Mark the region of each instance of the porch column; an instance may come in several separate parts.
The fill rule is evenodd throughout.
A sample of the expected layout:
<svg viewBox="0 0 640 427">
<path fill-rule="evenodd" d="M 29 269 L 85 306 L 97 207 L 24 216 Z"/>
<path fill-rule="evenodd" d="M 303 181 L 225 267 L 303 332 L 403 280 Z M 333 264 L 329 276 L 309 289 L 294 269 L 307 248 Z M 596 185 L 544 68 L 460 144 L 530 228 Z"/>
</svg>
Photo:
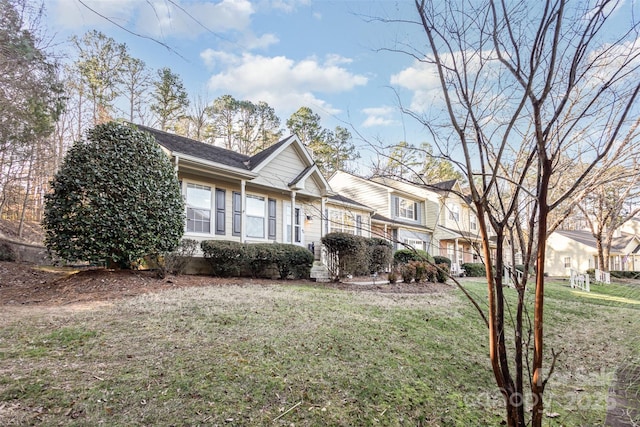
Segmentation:
<svg viewBox="0 0 640 427">
<path fill-rule="evenodd" d="M 295 220 L 296 198 L 296 192 L 292 190 L 291 197 L 291 202 L 290 223 L 290 231 L 291 241 L 290 243 L 294 244 L 296 243 L 295 238 Z"/>
<path fill-rule="evenodd" d="M 325 233 L 325 229 L 324 225 L 326 220 L 325 216 L 326 202 L 326 198 L 322 196 L 321 200 L 321 204 L 320 211 L 321 209 L 320 218 L 320 238 L 324 237 Z"/>
<path fill-rule="evenodd" d="M 245 189 L 246 185 L 246 181 L 241 179 L 240 183 L 241 191 L 241 228 L 240 243 L 244 243 L 246 239 L 246 193 Z"/>
<path fill-rule="evenodd" d="M 456 264 L 459 264 L 460 257 L 459 250 L 459 242 L 457 237 L 454 241 L 454 255 L 456 259 L 455 260 Z M 460 264 L 459 267 L 461 267 Z"/>
</svg>

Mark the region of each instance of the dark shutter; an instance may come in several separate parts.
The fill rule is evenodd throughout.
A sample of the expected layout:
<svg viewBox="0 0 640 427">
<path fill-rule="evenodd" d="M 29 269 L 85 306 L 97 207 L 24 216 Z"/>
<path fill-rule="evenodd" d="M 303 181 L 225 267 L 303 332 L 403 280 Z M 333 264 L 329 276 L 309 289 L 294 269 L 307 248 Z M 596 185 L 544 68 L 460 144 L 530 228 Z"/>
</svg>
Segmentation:
<svg viewBox="0 0 640 427">
<path fill-rule="evenodd" d="M 226 194 L 224 189 L 216 189 L 215 202 L 215 213 L 216 211 L 215 220 L 215 233 L 223 236 L 226 232 L 225 222 L 225 194 Z"/>
<path fill-rule="evenodd" d="M 418 203 L 414 203 L 414 220 L 418 221 L 419 217 L 418 206 L 419 208 Z"/>
<path fill-rule="evenodd" d="M 268 239 L 275 240 L 276 238 L 276 199 L 268 199 Z"/>
<path fill-rule="evenodd" d="M 232 195 L 233 224 L 232 234 L 235 236 L 241 236 L 241 208 L 242 206 L 241 193 L 233 192 Z"/>
</svg>

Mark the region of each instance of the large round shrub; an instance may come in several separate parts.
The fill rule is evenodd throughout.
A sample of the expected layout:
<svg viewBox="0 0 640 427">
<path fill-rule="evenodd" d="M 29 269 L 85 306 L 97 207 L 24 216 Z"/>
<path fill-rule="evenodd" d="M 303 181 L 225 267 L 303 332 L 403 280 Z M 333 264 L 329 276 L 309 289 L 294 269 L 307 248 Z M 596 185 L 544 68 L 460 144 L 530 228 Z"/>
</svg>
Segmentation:
<svg viewBox="0 0 640 427">
<path fill-rule="evenodd" d="M 46 234 L 45 245 L 64 260 L 104 261 L 110 266 L 129 268 L 132 262 L 146 255 L 171 251 L 177 246 L 184 230 L 183 203 L 177 178 L 173 166 L 151 135 L 131 125 L 111 122 L 93 127 L 87 132 L 85 140 L 76 142 L 67 154 L 61 167 L 51 183 L 53 191 L 45 198 L 45 214 L 43 224 Z"/>
</svg>

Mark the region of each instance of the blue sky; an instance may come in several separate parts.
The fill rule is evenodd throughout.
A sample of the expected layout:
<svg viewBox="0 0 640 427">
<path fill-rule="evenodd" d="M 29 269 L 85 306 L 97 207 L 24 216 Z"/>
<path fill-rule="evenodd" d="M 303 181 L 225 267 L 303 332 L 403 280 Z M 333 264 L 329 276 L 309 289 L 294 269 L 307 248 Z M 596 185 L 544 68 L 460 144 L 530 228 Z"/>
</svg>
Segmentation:
<svg viewBox="0 0 640 427">
<path fill-rule="evenodd" d="M 121 42 L 126 43 L 132 55 L 143 60 L 153 69 L 168 66 L 182 77 L 190 95 L 205 95 L 212 100 L 223 94 L 231 94 L 234 98 L 268 102 L 285 123 L 287 118 L 301 106 L 308 106 L 322 117 L 322 126 L 332 129 L 337 125 L 345 126 L 371 140 L 380 139 L 386 144 L 394 144 L 403 140 L 416 144 L 429 140 L 413 120 L 400 115 L 396 90 L 402 90 L 407 97 L 403 102 L 410 102 L 413 92 L 398 78 L 406 74 L 413 61 L 409 56 L 379 50 L 392 45 L 394 39 L 405 37 L 410 26 L 395 27 L 387 23 L 373 21 L 368 17 L 415 16 L 409 1 L 262 0 L 251 2 L 245 0 L 199 1 L 177 0 L 51 0 L 47 3 L 48 31 L 54 34 L 62 50 L 69 35 L 81 35 L 94 28 Z M 151 40 L 132 36 L 89 10 L 86 5 L 133 32 L 156 39 L 170 46 L 172 51 Z M 359 142 L 356 136 L 355 141 L 365 158 L 368 144 Z"/>
<path fill-rule="evenodd" d="M 143 59 L 152 70 L 167 66 L 181 76 L 191 97 L 199 95 L 211 100 L 227 93 L 240 100 L 265 101 L 275 109 L 284 126 L 288 117 L 300 107 L 306 106 L 322 116 L 322 127 L 332 129 L 339 124 L 350 129 L 362 158 L 357 168 L 363 173 L 371 164 L 373 155 L 372 142 L 379 141 L 385 146 L 404 141 L 417 145 L 425 142 L 432 143 L 429 134 L 413 119 L 400 113 L 399 103 L 418 113 L 433 115 L 443 108 L 439 86 L 433 69 L 406 54 L 391 52 L 384 49 L 405 45 L 424 51 L 426 40 L 420 26 L 409 23 L 397 24 L 386 23 L 372 18 L 389 18 L 415 21 L 417 15 L 411 0 L 211 0 L 47 0 L 48 34 L 54 34 L 60 50 L 71 49 L 68 38 L 96 29 L 127 45 L 132 56 Z M 611 25 L 613 29 L 625 29 L 640 16 L 637 0 L 620 0 L 615 6 Z M 627 51 L 640 49 L 640 40 L 635 32 L 627 37 Z M 142 37 L 135 37 L 88 9 L 94 10 Z M 571 3 L 574 7 L 593 5 L 596 0 L 577 0 Z M 170 46 L 170 51 L 149 37 Z M 535 11 L 537 3 L 527 3 Z"/>
</svg>

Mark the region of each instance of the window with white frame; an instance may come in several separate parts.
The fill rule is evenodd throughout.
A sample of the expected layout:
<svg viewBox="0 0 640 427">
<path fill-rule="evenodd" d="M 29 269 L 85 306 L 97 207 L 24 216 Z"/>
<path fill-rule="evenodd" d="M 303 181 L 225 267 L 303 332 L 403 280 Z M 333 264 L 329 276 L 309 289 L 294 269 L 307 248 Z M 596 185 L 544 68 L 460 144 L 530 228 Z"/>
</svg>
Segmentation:
<svg viewBox="0 0 640 427">
<path fill-rule="evenodd" d="M 397 217 L 413 220 L 417 219 L 417 204 L 413 201 L 399 197 L 398 196 L 397 203 Z"/>
<path fill-rule="evenodd" d="M 266 201 L 264 197 L 252 195 L 246 195 L 246 236 L 253 238 L 265 238 Z"/>
<path fill-rule="evenodd" d="M 414 249 L 419 250 L 424 250 L 424 243 L 422 240 L 416 239 L 406 238 L 408 239 L 404 239 L 404 243 Z"/>
<path fill-rule="evenodd" d="M 352 234 L 356 234 L 356 223 L 354 217 L 351 213 L 340 210 L 329 209 L 329 232 L 340 232 Z"/>
<path fill-rule="evenodd" d="M 192 183 L 187 183 L 186 190 L 186 232 L 205 233 L 209 234 L 211 231 L 211 212 L 212 196 L 211 187 Z"/>
<path fill-rule="evenodd" d="M 302 243 L 301 222 L 301 208 L 296 207 L 294 211 L 294 243 Z M 285 204 L 285 219 L 284 223 L 285 233 L 285 241 L 288 243 L 292 243 L 291 238 L 291 204 Z"/>
<path fill-rule="evenodd" d="M 460 217 L 460 209 L 459 205 L 455 204 L 450 204 L 448 205 L 449 213 L 449 220 L 455 221 L 459 221 Z"/>
<path fill-rule="evenodd" d="M 564 267 L 566 268 L 570 268 L 571 266 L 571 257 L 564 257 Z"/>
<path fill-rule="evenodd" d="M 477 229 L 477 218 L 475 214 L 474 213 L 470 213 L 470 230 L 472 231 L 476 231 Z"/>
</svg>

